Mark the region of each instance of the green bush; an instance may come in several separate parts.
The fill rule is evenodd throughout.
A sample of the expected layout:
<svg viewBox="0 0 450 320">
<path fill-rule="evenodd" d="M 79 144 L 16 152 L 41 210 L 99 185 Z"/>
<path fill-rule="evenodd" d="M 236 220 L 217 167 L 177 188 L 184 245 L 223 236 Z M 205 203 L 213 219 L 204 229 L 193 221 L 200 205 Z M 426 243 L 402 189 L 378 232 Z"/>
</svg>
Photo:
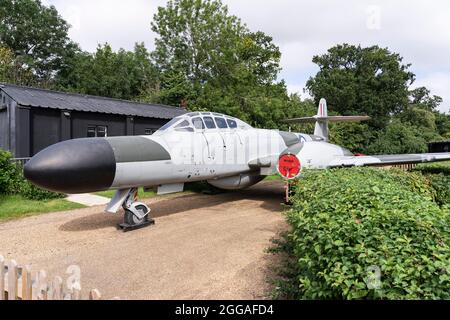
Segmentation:
<svg viewBox="0 0 450 320">
<path fill-rule="evenodd" d="M 307 171 L 297 185 L 292 207 L 287 213 L 287 218 L 292 228 L 286 239 L 291 243 L 284 246 L 291 255 L 290 277 L 280 288 L 279 294 L 289 298 L 306 299 L 450 299 L 450 293 L 450 228 L 450 216 L 446 210 L 440 208 L 432 199 L 432 193 L 429 182 L 419 174 L 414 174 L 370 168 L 353 168 L 318 171 Z M 380 287 L 373 277 L 373 271 L 380 270 Z"/>
<path fill-rule="evenodd" d="M 64 194 L 47 191 L 35 186 L 26 180 L 23 175 L 23 168 L 18 164 L 12 162 L 10 153 L 4 150 L 0 149 L 0 194 L 22 194 L 25 198 L 33 200 L 41 200 L 61 198 L 65 196 Z"/>
<path fill-rule="evenodd" d="M 23 175 L 23 168 L 19 165 L 17 165 L 18 171 L 17 175 L 19 182 L 16 191 L 16 193 L 20 194 L 26 198 L 32 200 L 47 200 L 60 198 L 64 198 L 66 194 L 48 191 L 40 188 L 29 182 Z"/>
<path fill-rule="evenodd" d="M 415 170 L 423 174 L 429 181 L 431 185 L 434 190 L 434 197 L 436 202 L 441 206 L 450 205 L 450 162 L 445 162 L 441 163 L 436 163 L 423 165 L 419 165 Z"/>
<path fill-rule="evenodd" d="M 38 187 L 25 180 L 23 180 L 20 186 L 20 194 L 24 196 L 26 198 L 32 200 L 47 200 L 51 199 L 64 198 L 66 194 L 60 193 L 58 193 L 45 190 Z"/>
<path fill-rule="evenodd" d="M 0 148 L 0 194 L 9 194 L 14 192 L 20 182 L 18 178 L 18 169 L 15 164 L 11 160 L 11 153 Z"/>
</svg>

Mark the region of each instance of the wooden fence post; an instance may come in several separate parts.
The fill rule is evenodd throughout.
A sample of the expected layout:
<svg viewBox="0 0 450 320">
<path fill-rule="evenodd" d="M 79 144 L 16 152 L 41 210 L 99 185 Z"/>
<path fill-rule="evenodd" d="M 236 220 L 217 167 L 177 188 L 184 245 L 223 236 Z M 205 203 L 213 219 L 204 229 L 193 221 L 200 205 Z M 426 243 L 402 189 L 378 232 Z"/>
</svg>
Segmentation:
<svg viewBox="0 0 450 320">
<path fill-rule="evenodd" d="M 5 286 L 4 282 L 5 278 L 4 267 L 4 258 L 1 254 L 0 257 L 0 301 L 5 299 Z"/>
<path fill-rule="evenodd" d="M 80 300 L 81 298 L 81 285 L 77 280 L 72 286 L 72 300 Z"/>
<path fill-rule="evenodd" d="M 31 269 L 29 265 L 22 267 L 22 300 L 32 300 L 32 288 Z"/>
<path fill-rule="evenodd" d="M 47 275 L 45 271 L 44 270 L 40 270 L 38 275 L 37 288 L 38 288 L 37 293 L 38 294 L 37 297 L 38 300 L 47 300 L 48 296 L 48 290 Z"/>
<path fill-rule="evenodd" d="M 99 291 L 96 289 L 94 289 L 90 291 L 89 296 L 89 300 L 99 300 L 101 299 L 101 295 Z"/>
<path fill-rule="evenodd" d="M 6 264 L 4 257 L 0 254 L 0 300 L 34 300 L 78 300 L 82 299 L 81 292 L 80 282 L 75 283 L 72 288 L 67 291 L 64 288 L 62 278 L 57 275 L 53 281 L 49 281 L 46 271 L 42 270 L 33 274 L 29 265 L 18 267 L 16 260 L 11 260 Z M 98 289 L 94 289 L 89 292 L 88 297 L 89 300 L 101 300 L 101 294 Z M 112 299 L 120 299 L 117 296 Z"/>
<path fill-rule="evenodd" d="M 56 276 L 53 281 L 52 286 L 52 294 L 51 299 L 54 300 L 61 300 L 62 294 L 62 285 L 63 281 L 61 277 L 57 276 Z"/>
<path fill-rule="evenodd" d="M 10 260 L 8 268 L 8 300 L 17 300 L 18 275 L 18 271 L 17 262 L 14 260 Z"/>
</svg>

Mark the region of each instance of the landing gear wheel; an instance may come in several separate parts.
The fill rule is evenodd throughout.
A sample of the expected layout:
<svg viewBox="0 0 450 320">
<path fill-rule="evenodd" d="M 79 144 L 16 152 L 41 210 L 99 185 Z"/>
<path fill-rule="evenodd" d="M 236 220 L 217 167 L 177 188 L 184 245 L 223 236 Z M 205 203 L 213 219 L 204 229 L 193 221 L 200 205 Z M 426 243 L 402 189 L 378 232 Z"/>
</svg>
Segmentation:
<svg viewBox="0 0 450 320">
<path fill-rule="evenodd" d="M 136 205 L 136 209 L 140 211 L 146 215 L 142 218 L 138 218 L 132 211 L 126 209 L 125 211 L 124 218 L 124 222 L 129 225 L 131 226 L 135 226 L 144 223 L 149 220 L 148 219 L 148 208 L 142 205 L 138 205 L 137 207 Z"/>
<path fill-rule="evenodd" d="M 131 190 L 130 194 L 123 205 L 124 211 L 124 222 L 117 226 L 124 231 L 124 232 L 144 227 L 155 223 L 153 219 L 149 218 L 150 209 L 144 204 L 139 202 L 135 202 L 136 196 L 136 190 Z"/>
</svg>

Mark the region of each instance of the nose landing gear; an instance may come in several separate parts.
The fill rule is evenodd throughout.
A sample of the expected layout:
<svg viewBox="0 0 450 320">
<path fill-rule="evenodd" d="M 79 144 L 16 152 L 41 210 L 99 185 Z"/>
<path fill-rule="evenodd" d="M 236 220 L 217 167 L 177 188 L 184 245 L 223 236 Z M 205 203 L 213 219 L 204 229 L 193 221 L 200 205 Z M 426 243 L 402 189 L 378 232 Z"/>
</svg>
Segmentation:
<svg viewBox="0 0 450 320">
<path fill-rule="evenodd" d="M 147 205 L 141 202 L 135 201 L 137 200 L 138 188 L 131 188 L 125 200 L 122 205 L 125 212 L 124 217 L 124 222 L 117 226 L 125 232 L 141 228 L 155 223 L 155 221 L 149 217 L 150 209 Z"/>
</svg>

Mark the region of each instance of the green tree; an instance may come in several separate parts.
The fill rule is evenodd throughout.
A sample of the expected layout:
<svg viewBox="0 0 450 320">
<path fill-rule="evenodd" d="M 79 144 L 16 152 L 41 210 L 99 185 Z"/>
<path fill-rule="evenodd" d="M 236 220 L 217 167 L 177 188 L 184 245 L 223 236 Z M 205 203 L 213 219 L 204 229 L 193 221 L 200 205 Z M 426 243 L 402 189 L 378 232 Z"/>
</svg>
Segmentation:
<svg viewBox="0 0 450 320">
<path fill-rule="evenodd" d="M 411 66 L 402 62 L 402 57 L 398 54 L 390 52 L 387 48 L 382 48 L 375 46 L 365 48 L 347 44 L 331 47 L 326 54 L 314 56 L 312 61 L 321 68 L 316 75 L 308 80 L 306 86 L 316 101 L 323 97 L 327 99 L 329 109 L 343 115 L 354 114 L 364 114 L 372 117 L 370 125 L 377 128 L 382 128 L 387 124 L 391 114 L 402 111 L 408 105 L 408 87 L 414 81 L 415 75 L 407 69 Z"/>
<path fill-rule="evenodd" d="M 424 135 L 421 129 L 408 123 L 402 123 L 399 119 L 395 119 L 390 123 L 389 123 L 384 131 L 380 132 L 376 140 L 366 148 L 368 154 L 377 154 L 384 153 L 391 154 L 414 153 L 418 153 L 427 152 L 427 139 Z"/>
<path fill-rule="evenodd" d="M 0 82 L 13 83 L 23 85 L 29 85 L 33 84 L 33 75 L 29 69 L 23 67 L 15 58 L 12 50 L 6 47 L 0 47 Z"/>
<path fill-rule="evenodd" d="M 348 149 L 354 153 L 366 153 L 368 149 L 368 143 L 375 140 L 377 136 L 377 132 L 370 129 L 367 123 L 353 123 L 346 122 L 342 123 L 336 123 L 330 125 L 330 142 L 342 146 Z M 383 153 L 383 150 L 377 150 L 377 153 Z"/>
<path fill-rule="evenodd" d="M 420 87 L 410 91 L 410 96 L 411 104 L 430 111 L 435 111 L 439 106 L 442 102 L 444 100 L 440 97 L 435 95 L 430 96 L 430 90 L 425 87 Z"/>
<path fill-rule="evenodd" d="M 439 113 L 435 113 L 436 119 L 435 124 L 436 122 L 437 132 L 445 139 L 450 139 L 450 115 L 448 114 L 441 113 L 437 112 Z"/>
<path fill-rule="evenodd" d="M 65 58 L 78 49 L 77 45 L 69 39 L 68 34 L 69 26 L 65 20 L 61 18 L 54 6 L 46 7 L 38 0 L 0 0 L 0 45 L 10 48 L 13 52 L 17 62 L 21 63 L 22 67 L 28 67 L 36 78 L 41 81 L 47 81 L 53 77 L 57 72 L 65 67 Z"/>
<path fill-rule="evenodd" d="M 261 32 L 252 32 L 236 17 L 228 13 L 227 7 L 217 0 L 170 0 L 165 7 L 160 7 L 154 17 L 152 29 L 158 36 L 155 41 L 156 47 L 153 57 L 160 76 L 160 102 L 176 105 L 185 105 L 191 110 L 208 110 L 221 112 L 239 117 L 255 126 L 280 127 L 280 120 L 288 116 L 290 102 L 284 82 L 276 82 L 280 67 L 279 63 L 281 54 L 278 47 L 272 42 L 272 38 Z"/>
<path fill-rule="evenodd" d="M 220 70 L 224 70 L 230 59 L 235 59 L 234 54 L 238 38 L 245 30 L 239 19 L 234 16 L 228 14 L 227 7 L 222 5 L 221 1 L 211 0 L 170 0 L 165 7 L 159 7 L 151 24 L 152 30 L 159 35 L 155 40 L 156 49 L 153 55 L 157 66 L 162 73 L 176 69 L 181 69 L 188 79 L 194 82 L 202 82 L 214 77 Z"/>
<path fill-rule="evenodd" d="M 150 55 L 143 43 L 135 45 L 134 51 L 127 51 L 123 49 L 114 52 L 109 44 L 105 44 L 97 48 L 96 52 L 92 54 L 84 52 L 80 52 L 72 57 L 69 64 L 70 66 L 58 75 L 58 85 L 63 89 L 71 91 L 94 95 L 125 99 L 138 100 L 143 99 L 157 89 L 157 75 L 154 67 L 150 60 Z"/>
<path fill-rule="evenodd" d="M 450 115 L 440 112 L 439 107 L 443 101 L 441 97 L 431 94 L 430 90 L 425 87 L 420 87 L 410 91 L 410 103 L 408 107 L 400 116 L 402 121 L 406 121 L 419 127 L 425 127 L 426 130 L 435 132 L 436 133 L 432 138 L 435 140 L 439 140 L 443 138 L 450 138 Z"/>
</svg>

